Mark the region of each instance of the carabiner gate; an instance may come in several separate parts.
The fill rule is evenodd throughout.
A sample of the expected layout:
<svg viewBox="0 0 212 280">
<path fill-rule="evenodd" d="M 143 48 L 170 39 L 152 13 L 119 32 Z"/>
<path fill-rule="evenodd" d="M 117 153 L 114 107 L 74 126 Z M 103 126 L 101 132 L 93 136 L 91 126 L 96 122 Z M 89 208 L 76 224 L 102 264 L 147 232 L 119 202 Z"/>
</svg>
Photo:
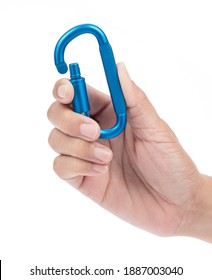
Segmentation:
<svg viewBox="0 0 212 280">
<path fill-rule="evenodd" d="M 65 50 L 67 46 L 73 39 L 82 34 L 89 33 L 95 36 L 99 44 L 99 48 L 104 69 L 115 113 L 117 118 L 116 123 L 113 127 L 106 129 L 100 129 L 100 138 L 107 139 L 113 138 L 119 135 L 125 128 L 127 120 L 126 107 L 124 98 L 119 81 L 114 55 L 111 47 L 106 36 L 102 30 L 98 27 L 94 25 L 90 24 L 83 24 L 74 27 L 65 33 L 59 40 L 55 48 L 54 57 L 56 67 L 59 73 L 64 74 L 69 70 L 65 62 L 64 57 Z M 79 66 L 76 62 L 69 65 L 70 73 L 70 82 L 73 84 L 74 90 L 73 108 L 75 112 L 82 113 L 88 117 L 90 108 L 86 89 L 85 80 L 83 77 L 81 77 Z"/>
</svg>

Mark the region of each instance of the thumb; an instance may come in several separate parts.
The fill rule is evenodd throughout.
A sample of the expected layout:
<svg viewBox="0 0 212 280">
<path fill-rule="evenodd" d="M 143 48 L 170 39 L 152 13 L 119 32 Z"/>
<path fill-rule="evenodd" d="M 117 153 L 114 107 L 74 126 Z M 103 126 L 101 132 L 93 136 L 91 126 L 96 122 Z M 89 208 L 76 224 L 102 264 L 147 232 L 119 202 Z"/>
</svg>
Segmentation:
<svg viewBox="0 0 212 280">
<path fill-rule="evenodd" d="M 118 63 L 117 68 L 120 82 L 125 99 L 127 108 L 127 112 L 128 122 L 132 131 L 134 135 L 141 139 L 152 140 L 154 141 L 153 137 L 160 132 L 166 132 L 163 136 L 173 135 L 173 133 L 166 123 L 160 118 L 155 109 L 144 92 L 134 83 L 131 79 L 124 63 Z"/>
</svg>

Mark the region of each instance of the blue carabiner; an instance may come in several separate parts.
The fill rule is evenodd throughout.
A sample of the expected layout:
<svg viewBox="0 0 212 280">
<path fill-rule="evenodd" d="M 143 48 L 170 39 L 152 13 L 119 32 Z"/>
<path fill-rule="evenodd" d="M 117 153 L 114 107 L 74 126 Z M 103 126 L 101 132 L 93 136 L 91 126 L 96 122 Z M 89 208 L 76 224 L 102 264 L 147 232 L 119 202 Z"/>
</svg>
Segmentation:
<svg viewBox="0 0 212 280">
<path fill-rule="evenodd" d="M 111 47 L 106 36 L 102 30 L 98 27 L 92 24 L 83 24 L 74 27 L 65 33 L 59 40 L 55 48 L 54 58 L 56 67 L 59 73 L 64 74 L 68 71 L 68 67 L 64 60 L 64 53 L 67 46 L 73 39 L 82 34 L 89 33 L 95 36 L 99 44 L 99 48 L 104 69 L 115 113 L 117 118 L 116 123 L 113 127 L 106 129 L 100 129 L 100 138 L 107 139 L 113 138 L 119 135 L 125 128 L 127 120 L 126 107 L 124 98 L 119 81 L 114 55 Z M 87 116 L 89 116 L 89 110 L 90 110 L 86 87 L 85 83 L 85 79 L 81 76 L 79 66 L 76 62 L 69 65 L 70 73 L 70 81 L 74 87 L 74 92 L 73 107 L 74 111 L 78 113 L 82 113 Z"/>
</svg>

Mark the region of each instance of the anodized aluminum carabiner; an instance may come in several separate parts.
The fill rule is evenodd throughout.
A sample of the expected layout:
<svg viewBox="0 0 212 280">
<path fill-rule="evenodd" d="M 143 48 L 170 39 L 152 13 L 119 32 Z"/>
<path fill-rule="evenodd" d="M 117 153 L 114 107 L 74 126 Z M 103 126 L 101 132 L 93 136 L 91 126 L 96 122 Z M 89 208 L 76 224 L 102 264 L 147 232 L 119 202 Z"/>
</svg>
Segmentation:
<svg viewBox="0 0 212 280">
<path fill-rule="evenodd" d="M 56 45 L 54 55 L 55 64 L 57 69 L 59 73 L 64 74 L 69 70 L 65 62 L 64 57 L 65 50 L 67 46 L 73 39 L 82 34 L 89 33 L 95 36 L 99 44 L 99 48 L 102 61 L 113 105 L 116 116 L 116 123 L 113 127 L 105 129 L 100 129 L 100 138 L 107 139 L 113 138 L 119 135 L 125 128 L 127 120 L 126 106 L 119 80 L 114 56 L 112 49 L 105 34 L 99 27 L 92 24 L 83 24 L 74 27 L 65 33 L 59 40 Z M 83 77 L 81 77 L 79 66 L 76 62 L 69 65 L 70 73 L 70 81 L 74 87 L 74 98 L 72 102 L 74 111 L 85 115 L 89 117 L 89 112 L 90 108 L 86 89 L 85 80 Z"/>
</svg>

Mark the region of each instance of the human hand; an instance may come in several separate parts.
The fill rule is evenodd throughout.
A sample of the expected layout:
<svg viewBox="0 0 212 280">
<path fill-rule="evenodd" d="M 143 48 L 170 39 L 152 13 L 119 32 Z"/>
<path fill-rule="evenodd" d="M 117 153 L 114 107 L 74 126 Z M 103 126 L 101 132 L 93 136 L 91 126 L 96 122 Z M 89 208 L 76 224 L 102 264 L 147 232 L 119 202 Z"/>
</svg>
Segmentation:
<svg viewBox="0 0 212 280">
<path fill-rule="evenodd" d="M 99 140 L 100 127 L 110 127 L 116 122 L 110 97 L 87 85 L 91 109 L 91 119 L 72 111 L 70 106 L 74 93 L 71 83 L 65 79 L 59 80 L 54 87 L 53 94 L 57 101 L 52 104 L 48 111 L 48 117 L 55 127 L 49 137 L 49 144 L 59 155 L 54 162 L 54 169 L 57 175 L 103 207 L 119 217 L 138 227 L 158 235 L 165 236 L 186 234 L 184 229 L 188 226 L 188 221 L 196 203 L 196 197 L 200 190 L 204 180 L 193 162 L 183 149 L 175 135 L 169 127 L 159 116 L 145 94 L 130 78 L 124 64 L 118 64 L 117 68 L 122 89 L 126 100 L 128 121 L 125 131 L 119 136 L 110 140 Z"/>
</svg>

